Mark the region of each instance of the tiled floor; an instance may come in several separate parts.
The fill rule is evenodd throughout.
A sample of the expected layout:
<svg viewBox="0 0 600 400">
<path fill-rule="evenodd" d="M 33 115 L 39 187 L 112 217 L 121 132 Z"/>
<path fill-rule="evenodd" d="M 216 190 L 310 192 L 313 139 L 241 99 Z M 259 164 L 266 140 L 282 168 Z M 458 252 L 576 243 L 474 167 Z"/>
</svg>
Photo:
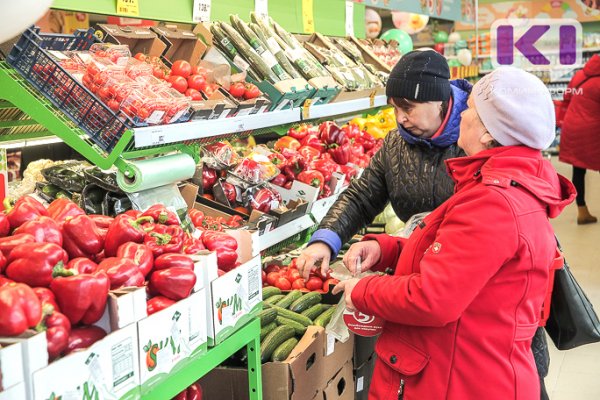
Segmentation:
<svg viewBox="0 0 600 400">
<path fill-rule="evenodd" d="M 551 359 L 549 375 L 546 379 L 546 384 L 551 400 L 600 400 L 600 343 L 585 346 L 567 351 L 558 351 L 549 340 Z M 580 226 L 576 224 L 577 207 L 573 202 L 557 219 L 553 220 L 553 224 L 573 273 L 592 302 L 595 306 L 596 312 L 600 314 L 600 223 Z M 593 215 L 600 217 L 600 176 L 598 172 L 588 171 L 586 175 L 586 200 L 588 207 Z M 570 179 L 571 175 L 571 166 L 561 163 L 554 157 L 553 162 L 559 172 Z"/>
</svg>

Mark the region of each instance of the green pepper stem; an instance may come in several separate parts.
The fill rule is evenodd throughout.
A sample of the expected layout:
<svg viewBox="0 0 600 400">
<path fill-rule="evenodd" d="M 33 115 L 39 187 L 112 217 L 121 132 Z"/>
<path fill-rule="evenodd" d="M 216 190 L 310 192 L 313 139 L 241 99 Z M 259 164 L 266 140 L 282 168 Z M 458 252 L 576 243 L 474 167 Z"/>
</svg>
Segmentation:
<svg viewBox="0 0 600 400">
<path fill-rule="evenodd" d="M 164 245 L 168 244 L 172 240 L 172 236 L 168 234 L 150 233 L 151 236 L 156 238 L 156 243 L 161 246 Z"/>
<path fill-rule="evenodd" d="M 61 261 L 57 263 L 53 269 L 52 277 L 54 278 L 61 277 L 68 277 L 76 275 L 74 271 L 72 270 L 66 269 L 63 262 Z"/>
</svg>

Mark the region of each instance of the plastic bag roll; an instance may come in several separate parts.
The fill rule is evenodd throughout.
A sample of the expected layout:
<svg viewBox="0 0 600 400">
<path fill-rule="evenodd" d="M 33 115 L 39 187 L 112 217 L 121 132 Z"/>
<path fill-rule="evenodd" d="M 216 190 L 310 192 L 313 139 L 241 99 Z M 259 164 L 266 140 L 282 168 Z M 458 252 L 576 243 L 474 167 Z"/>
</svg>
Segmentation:
<svg viewBox="0 0 600 400">
<path fill-rule="evenodd" d="M 120 188 L 125 192 L 131 193 L 145 190 L 188 179 L 194 175 L 196 165 L 194 160 L 189 154 L 176 154 L 156 158 L 130 162 L 130 167 L 134 174 L 131 178 L 126 176 L 120 170 L 117 175 L 117 182 Z"/>
</svg>

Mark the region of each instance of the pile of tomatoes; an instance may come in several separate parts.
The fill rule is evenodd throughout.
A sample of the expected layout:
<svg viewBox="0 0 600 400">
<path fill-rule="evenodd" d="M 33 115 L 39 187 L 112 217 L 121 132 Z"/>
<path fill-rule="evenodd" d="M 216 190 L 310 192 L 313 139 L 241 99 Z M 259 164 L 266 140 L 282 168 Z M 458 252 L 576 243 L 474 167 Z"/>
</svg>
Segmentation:
<svg viewBox="0 0 600 400">
<path fill-rule="evenodd" d="M 230 85 L 229 92 L 233 97 L 239 100 L 248 100 L 253 99 L 259 97 L 261 93 L 257 86 L 251 83 L 241 82 L 235 82 Z"/>
<path fill-rule="evenodd" d="M 296 259 L 292 259 L 291 263 L 286 266 L 275 264 L 269 264 L 264 267 L 262 274 L 263 286 L 273 286 L 283 290 L 298 290 L 306 292 L 315 291 L 322 293 L 328 293 L 330 289 L 330 285 L 336 285 L 340 281 L 330 276 L 330 270 L 324 276 L 318 268 L 311 272 L 308 280 L 305 280 L 301 275 L 296 265 Z"/>
</svg>

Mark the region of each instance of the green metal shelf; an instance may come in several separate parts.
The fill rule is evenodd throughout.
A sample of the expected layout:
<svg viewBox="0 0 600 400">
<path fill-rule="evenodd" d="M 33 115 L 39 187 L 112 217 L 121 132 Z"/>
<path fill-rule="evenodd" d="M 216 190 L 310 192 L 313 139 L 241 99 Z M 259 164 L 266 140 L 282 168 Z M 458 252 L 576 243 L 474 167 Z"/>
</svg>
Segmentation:
<svg viewBox="0 0 600 400">
<path fill-rule="evenodd" d="M 190 360 L 181 371 L 170 375 L 168 381 L 154 387 L 151 392 L 143 396 L 144 399 L 151 399 L 162 400 L 171 398 L 215 368 L 244 346 L 247 348 L 248 360 L 249 395 L 250 400 L 262 400 L 261 364 L 260 359 L 260 320 L 256 318 L 216 347 L 209 349 L 208 353 L 197 358 Z"/>
</svg>

